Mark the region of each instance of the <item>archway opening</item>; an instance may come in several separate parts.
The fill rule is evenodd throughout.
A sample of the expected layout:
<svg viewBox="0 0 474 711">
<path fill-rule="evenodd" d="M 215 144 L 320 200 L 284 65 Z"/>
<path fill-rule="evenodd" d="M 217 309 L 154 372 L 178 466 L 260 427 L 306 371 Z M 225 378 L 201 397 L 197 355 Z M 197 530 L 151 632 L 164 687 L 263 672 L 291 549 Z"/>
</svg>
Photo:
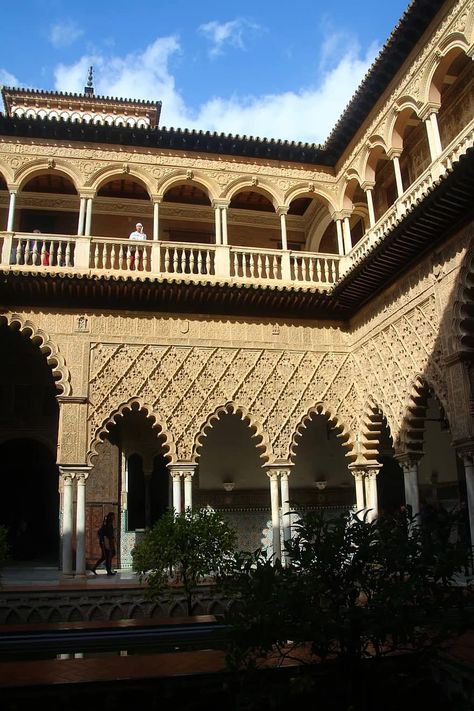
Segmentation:
<svg viewBox="0 0 474 711">
<path fill-rule="evenodd" d="M 186 182 L 173 185 L 165 192 L 162 204 L 160 208 L 161 238 L 175 242 L 202 244 L 209 244 L 215 241 L 214 213 L 211 207 L 211 202 L 208 194 L 202 187 L 191 182 Z"/>
<path fill-rule="evenodd" d="M 70 177 L 56 171 L 47 171 L 36 175 L 25 182 L 18 194 L 14 225 L 14 229 L 21 232 L 31 233 L 36 230 L 46 234 L 52 234 L 73 235 L 77 233 L 79 202 L 77 191 Z M 41 203 L 41 208 L 36 207 Z"/>
<path fill-rule="evenodd" d="M 143 224 L 145 234 L 150 238 L 153 232 L 151 201 L 145 185 L 138 179 L 125 174 L 118 176 L 111 176 L 100 185 L 94 202 L 92 214 L 92 233 L 100 235 L 122 239 L 127 239 L 138 221 Z"/>
<path fill-rule="evenodd" d="M 390 515 L 400 511 L 405 502 L 403 471 L 401 467 L 394 457 L 395 454 L 393 445 L 393 441 L 385 416 L 382 421 L 382 426 L 379 439 L 378 461 L 382 466 L 377 476 L 377 487 L 379 516 L 386 514 Z"/>
</svg>

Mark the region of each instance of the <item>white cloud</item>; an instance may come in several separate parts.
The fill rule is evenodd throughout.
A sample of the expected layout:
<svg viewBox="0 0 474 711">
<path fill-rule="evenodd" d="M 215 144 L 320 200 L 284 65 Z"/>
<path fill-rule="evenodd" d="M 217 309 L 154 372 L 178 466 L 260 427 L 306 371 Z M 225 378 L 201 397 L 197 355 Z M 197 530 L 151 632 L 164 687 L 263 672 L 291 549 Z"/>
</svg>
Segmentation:
<svg viewBox="0 0 474 711">
<path fill-rule="evenodd" d="M 61 48 L 69 46 L 75 42 L 83 33 L 83 31 L 77 24 L 70 20 L 64 20 L 66 21 L 58 22 L 51 26 L 49 35 L 49 39 L 52 45 L 56 48 Z"/>
<path fill-rule="evenodd" d="M 220 23 L 217 21 L 213 21 L 200 25 L 199 30 L 211 43 L 211 47 L 209 51 L 210 56 L 214 57 L 222 53 L 225 45 L 229 45 L 242 50 L 245 49 L 244 38 L 245 31 L 255 31 L 259 29 L 257 25 L 245 19 L 237 19 L 224 23 Z"/>
<path fill-rule="evenodd" d="M 16 77 L 6 70 L 0 67 L 0 86 L 2 85 L 12 87 L 17 87 L 21 85 Z"/>
<path fill-rule="evenodd" d="M 72 66 L 59 65 L 55 71 L 56 89 L 63 91 L 82 92 L 87 80 L 88 66 L 94 66 L 94 86 L 96 94 L 119 97 L 163 101 L 162 125 L 169 127 L 193 128 L 228 133 L 320 143 L 325 140 L 367 71 L 376 54 L 376 48 L 372 47 L 363 57 L 355 44 L 348 44 L 335 65 L 324 73 L 320 83 L 281 93 L 256 96 L 215 97 L 198 107 L 188 107 L 176 87 L 175 80 L 169 65 L 172 57 L 181 51 L 177 37 L 170 36 L 158 39 L 142 52 L 134 52 L 122 57 L 98 55 L 85 56 Z"/>
</svg>

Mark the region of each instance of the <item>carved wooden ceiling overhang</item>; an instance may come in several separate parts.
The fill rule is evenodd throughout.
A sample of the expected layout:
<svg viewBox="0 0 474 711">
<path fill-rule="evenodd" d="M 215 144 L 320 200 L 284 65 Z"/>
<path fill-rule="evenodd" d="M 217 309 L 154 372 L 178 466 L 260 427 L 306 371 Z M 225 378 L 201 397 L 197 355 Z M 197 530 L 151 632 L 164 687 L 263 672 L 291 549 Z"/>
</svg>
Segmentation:
<svg viewBox="0 0 474 711">
<path fill-rule="evenodd" d="M 188 277 L 169 277 L 161 279 L 138 279 L 133 276 L 61 274 L 46 272 L 0 270 L 0 303 L 5 307 L 14 309 L 23 306 L 69 308 L 72 303 L 75 309 L 124 310 L 217 315 L 224 316 L 246 316 L 309 319 L 346 320 L 354 315 L 363 305 L 424 257 L 427 252 L 450 237 L 457 230 L 474 218 L 474 147 L 461 157 L 446 177 L 442 178 L 408 214 L 365 255 L 329 292 L 305 286 L 289 287 L 260 284 L 234 284 L 206 281 L 197 283 Z"/>
</svg>

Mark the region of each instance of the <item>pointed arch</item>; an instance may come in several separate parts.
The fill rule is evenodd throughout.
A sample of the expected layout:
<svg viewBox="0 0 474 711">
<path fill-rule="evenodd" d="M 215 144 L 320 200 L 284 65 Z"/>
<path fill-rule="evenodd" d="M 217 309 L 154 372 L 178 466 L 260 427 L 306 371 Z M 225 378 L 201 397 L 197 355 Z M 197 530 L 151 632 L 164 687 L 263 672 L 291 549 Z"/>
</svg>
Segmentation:
<svg viewBox="0 0 474 711">
<path fill-rule="evenodd" d="M 92 459 L 98 455 L 98 447 L 106 436 L 110 427 L 118 422 L 127 412 L 138 411 L 143 411 L 146 415 L 147 420 L 150 420 L 152 428 L 159 431 L 158 439 L 162 439 L 162 446 L 165 451 L 165 457 L 172 462 L 176 459 L 176 448 L 174 440 L 170 431 L 164 427 L 157 416 L 153 411 L 153 407 L 149 403 L 142 402 L 140 398 L 133 397 L 113 411 L 111 415 L 107 417 L 97 429 L 90 444 L 87 456 L 88 465 L 92 463 Z"/>
<path fill-rule="evenodd" d="M 324 402 L 320 402 L 309 408 L 295 428 L 290 441 L 288 451 L 288 460 L 293 461 L 296 455 L 298 444 L 304 430 L 309 424 L 314 415 L 324 415 L 337 432 L 337 436 L 341 441 L 341 445 L 348 450 L 346 457 L 353 459 L 356 455 L 354 451 L 354 436 L 350 432 L 348 427 Z"/>
<path fill-rule="evenodd" d="M 271 458 L 271 445 L 267 434 L 260 423 L 253 418 L 243 406 L 231 401 L 226 403 L 215 408 L 202 425 L 194 439 L 191 459 L 193 463 L 197 463 L 200 456 L 200 450 L 204 444 L 203 440 L 207 437 L 209 430 L 213 427 L 215 422 L 227 414 L 234 414 L 239 416 L 248 426 L 253 432 L 251 436 L 257 440 L 255 444 L 256 449 L 262 450 L 259 456 L 262 460 L 267 461 Z"/>
<path fill-rule="evenodd" d="M 0 316 L 0 324 L 4 324 L 19 331 L 29 337 L 32 342 L 37 346 L 45 357 L 48 365 L 51 369 L 55 384 L 58 394 L 66 396 L 71 394 L 71 381 L 70 373 L 65 364 L 64 359 L 56 345 L 44 331 L 38 328 L 29 320 L 17 314 L 4 314 Z"/>
</svg>

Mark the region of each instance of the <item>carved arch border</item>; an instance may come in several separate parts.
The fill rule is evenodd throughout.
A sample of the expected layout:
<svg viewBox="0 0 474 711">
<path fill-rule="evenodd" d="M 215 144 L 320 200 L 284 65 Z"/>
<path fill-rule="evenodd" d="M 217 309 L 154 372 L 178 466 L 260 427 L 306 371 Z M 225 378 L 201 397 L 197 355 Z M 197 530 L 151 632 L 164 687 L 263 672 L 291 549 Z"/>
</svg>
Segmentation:
<svg viewBox="0 0 474 711">
<path fill-rule="evenodd" d="M 88 464 L 92 464 L 92 461 L 98 454 L 97 448 L 103 441 L 108 431 L 109 426 L 117 423 L 120 418 L 124 417 L 126 412 L 139 411 L 146 413 L 147 420 L 152 421 L 152 429 L 159 429 L 159 438 L 164 440 L 162 446 L 166 450 L 165 457 L 171 460 L 170 463 L 176 462 L 176 448 L 173 436 L 169 430 L 164 427 L 150 404 L 143 402 L 138 397 L 134 397 L 116 408 L 102 423 L 97 429 L 88 449 L 87 458 Z"/>
<path fill-rule="evenodd" d="M 397 455 L 410 455 L 419 456 L 423 454 L 423 447 L 425 436 L 425 424 L 428 402 L 428 392 L 431 391 L 442 408 L 447 412 L 447 404 L 439 394 L 435 386 L 425 374 L 419 373 L 412 378 L 411 385 L 408 391 L 407 403 L 404 412 L 396 440 L 394 439 L 394 448 Z"/>
<path fill-rule="evenodd" d="M 332 424 L 337 431 L 337 437 L 342 440 L 342 447 L 350 450 L 345 454 L 349 459 L 353 459 L 357 456 L 354 450 L 355 438 L 353 433 L 351 433 L 346 423 L 342 421 L 337 412 L 333 412 L 332 408 L 323 402 L 320 402 L 309 408 L 296 426 L 290 440 L 287 451 L 287 455 L 288 461 L 293 461 L 297 453 L 299 441 L 303 434 L 303 430 L 307 428 L 308 424 L 312 419 L 313 415 L 323 415 Z"/>
<path fill-rule="evenodd" d="M 193 185 L 205 191 L 210 202 L 212 207 L 212 201 L 218 198 L 220 189 L 217 183 L 209 178 L 203 171 L 195 170 L 190 171 L 180 168 L 166 173 L 167 174 L 157 181 L 157 188 L 156 192 L 164 199 L 167 191 L 176 186 L 183 184 Z"/>
<path fill-rule="evenodd" d="M 124 177 L 134 178 L 142 183 L 148 193 L 150 201 L 153 193 L 153 187 L 151 177 L 147 171 L 132 163 L 127 163 L 125 172 L 123 165 L 118 164 L 114 165 L 109 164 L 100 168 L 92 173 L 85 182 L 84 187 L 93 190 L 97 193 L 100 189 L 110 178 L 119 177 Z"/>
<path fill-rule="evenodd" d="M 259 455 L 261 459 L 267 462 L 272 459 L 272 447 L 268 436 L 260 422 L 253 417 L 245 407 L 233 401 L 229 401 L 224 404 L 217 406 L 204 422 L 197 433 L 194 438 L 192 449 L 191 459 L 193 463 L 197 463 L 200 457 L 200 451 L 204 445 L 204 440 L 207 436 L 208 431 L 213 427 L 215 422 L 223 416 L 230 414 L 240 415 L 242 421 L 246 422 L 249 428 L 254 431 L 251 437 L 259 440 L 255 445 L 257 449 L 263 450 Z"/>
<path fill-rule="evenodd" d="M 450 350 L 454 353 L 460 351 L 466 350 L 473 353 L 474 359 L 474 234 L 470 239 L 470 243 L 460 268 L 455 296 L 453 301 L 452 312 L 453 333 L 450 345 Z"/>
<path fill-rule="evenodd" d="M 81 183 L 81 175 L 71 167 L 71 162 L 60 158 L 53 158 L 54 165 L 47 157 L 43 157 L 29 161 L 17 169 L 14 174 L 14 179 L 17 184 L 20 191 L 29 179 L 44 172 L 62 173 L 71 180 L 76 190 L 76 198 L 79 199 Z"/>
<path fill-rule="evenodd" d="M 51 368 L 53 377 L 55 381 L 55 386 L 59 395 L 68 396 L 71 394 L 70 372 L 65 363 L 64 357 L 60 354 L 59 349 L 56 345 L 44 331 L 36 327 L 33 322 L 17 314 L 0 314 L 0 324 L 4 323 L 11 328 L 15 328 L 29 337 L 33 344 L 39 348 L 41 352 L 46 358 L 47 364 Z"/>
</svg>

